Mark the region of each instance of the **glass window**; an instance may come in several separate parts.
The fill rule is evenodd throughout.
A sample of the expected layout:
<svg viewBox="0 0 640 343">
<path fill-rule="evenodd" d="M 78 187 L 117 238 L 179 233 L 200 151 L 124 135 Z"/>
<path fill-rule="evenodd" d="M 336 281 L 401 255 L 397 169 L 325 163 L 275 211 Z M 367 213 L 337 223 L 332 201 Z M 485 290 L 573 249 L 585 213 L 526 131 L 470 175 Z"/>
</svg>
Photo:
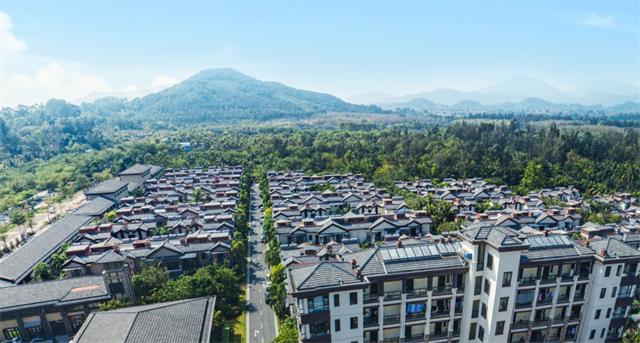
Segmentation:
<svg viewBox="0 0 640 343">
<path fill-rule="evenodd" d="M 597 310 L 596 310 L 594 319 L 596 320 L 599 319 L 601 312 L 601 310 L 599 309 Z"/>
<path fill-rule="evenodd" d="M 605 297 L 606 293 L 606 288 L 602 288 L 600 292 L 600 297 L 601 299 Z"/>
<path fill-rule="evenodd" d="M 489 270 L 493 270 L 493 256 L 489 253 L 487 253 L 487 261 L 486 265 Z"/>
<path fill-rule="evenodd" d="M 486 319 L 487 312 L 487 308 L 485 304 L 483 303 L 482 302 L 481 309 L 481 316 Z"/>
<path fill-rule="evenodd" d="M 469 336 L 469 340 L 475 340 L 476 336 L 477 327 L 477 323 L 473 322 L 475 323 L 471 323 L 470 327 Z"/>
<path fill-rule="evenodd" d="M 500 300 L 499 307 L 499 311 L 502 312 L 507 310 L 509 299 L 509 297 L 501 297 Z"/>
<path fill-rule="evenodd" d="M 490 281 L 487 279 L 485 279 L 484 282 L 484 292 L 488 295 L 490 292 Z"/>
<path fill-rule="evenodd" d="M 509 287 L 511 284 L 512 276 L 512 272 L 505 272 L 503 275 L 503 279 L 502 286 L 505 287 Z"/>
<path fill-rule="evenodd" d="M 340 319 L 335 319 L 334 322 L 334 330 L 335 332 L 339 332 L 341 330 L 340 323 Z"/>
<path fill-rule="evenodd" d="M 611 272 L 611 266 L 607 266 L 605 269 L 605 277 L 609 277 Z"/>
<path fill-rule="evenodd" d="M 617 287 L 613 287 L 612 292 L 612 293 L 611 297 L 614 298 L 616 297 L 617 291 Z"/>
<path fill-rule="evenodd" d="M 358 317 L 351 317 L 350 320 L 350 328 L 353 329 L 357 329 L 358 327 Z"/>
<path fill-rule="evenodd" d="M 504 332 L 505 321 L 498 321 L 496 324 L 496 335 L 502 335 Z"/>
<path fill-rule="evenodd" d="M 358 302 L 358 296 L 357 292 L 351 292 L 350 295 L 350 305 L 356 305 Z"/>
<path fill-rule="evenodd" d="M 589 337 L 590 340 L 594 338 L 595 336 L 595 332 L 596 332 L 595 330 L 591 330 Z"/>
<path fill-rule="evenodd" d="M 482 326 L 480 324 L 478 332 L 478 337 L 480 341 L 483 341 L 484 337 L 484 330 Z"/>
<path fill-rule="evenodd" d="M 339 294 L 334 294 L 333 298 L 334 306 L 335 307 L 339 307 L 340 305 L 340 298 Z"/>
</svg>

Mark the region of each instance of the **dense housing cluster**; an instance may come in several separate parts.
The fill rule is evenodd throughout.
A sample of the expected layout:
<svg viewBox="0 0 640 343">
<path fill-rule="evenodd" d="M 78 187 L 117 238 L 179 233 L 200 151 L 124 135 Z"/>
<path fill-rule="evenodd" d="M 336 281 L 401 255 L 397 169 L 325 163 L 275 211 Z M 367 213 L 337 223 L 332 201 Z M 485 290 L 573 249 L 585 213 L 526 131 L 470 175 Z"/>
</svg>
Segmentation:
<svg viewBox="0 0 640 343">
<path fill-rule="evenodd" d="M 640 279 L 637 199 L 615 195 L 590 200 L 619 199 L 612 210 L 622 217 L 618 224 L 602 225 L 585 221 L 580 212 L 593 206 L 573 187 L 562 187 L 517 195 L 506 186 L 491 185 L 481 179 L 404 182 L 394 183 L 398 190 L 450 204 L 461 229 L 453 232 L 434 233 L 428 211 L 410 209 L 402 196 L 394 196 L 365 182 L 357 175 L 306 176 L 301 173 L 270 172 L 268 178 L 283 262 L 286 266 L 290 310 L 297 323 L 300 339 L 304 342 L 332 341 L 337 342 L 470 342 L 590 342 L 619 341 L 628 325 Z M 307 209 L 332 209 L 312 216 L 303 214 Z M 373 210 L 364 212 L 357 210 L 366 206 Z M 348 211 L 334 210 L 347 207 Z"/>
<path fill-rule="evenodd" d="M 87 316 L 106 300 L 117 298 L 135 299 L 136 295 L 132 287 L 131 277 L 148 266 L 160 265 L 174 278 L 203 266 L 214 264 L 229 264 L 232 237 L 235 226 L 234 216 L 240 192 L 241 167 L 189 169 L 164 169 L 160 167 L 136 164 L 122 172 L 118 178 L 109 179 L 86 190 L 87 203 L 34 238 L 0 261 L 0 331 L 5 339 L 19 337 L 24 340 L 39 338 L 70 337 L 77 332 Z M 43 278 L 36 269 L 46 263 L 59 280 L 32 282 Z M 213 300 L 203 300 L 202 311 L 190 314 L 194 317 L 211 315 Z M 64 250 L 65 260 L 54 266 L 57 254 Z M 91 326 L 83 332 L 82 337 L 93 337 Z M 149 329 L 139 328 L 141 335 L 153 336 Z M 210 320 L 203 320 L 202 326 L 211 330 Z M 169 322 L 178 319 L 166 314 L 163 319 Z M 178 305 L 171 305 L 164 311 L 160 305 L 156 311 L 160 313 Z M 202 340 L 208 341 L 209 333 L 203 333 Z"/>
</svg>

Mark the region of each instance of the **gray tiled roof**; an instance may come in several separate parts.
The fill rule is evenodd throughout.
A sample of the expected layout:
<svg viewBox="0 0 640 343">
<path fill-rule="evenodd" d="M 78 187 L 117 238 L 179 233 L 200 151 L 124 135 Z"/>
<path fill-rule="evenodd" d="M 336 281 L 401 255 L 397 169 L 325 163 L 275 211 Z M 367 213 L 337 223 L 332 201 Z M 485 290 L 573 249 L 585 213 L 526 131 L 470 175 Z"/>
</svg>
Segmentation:
<svg viewBox="0 0 640 343">
<path fill-rule="evenodd" d="M 294 291 L 299 291 L 310 290 L 325 287 L 363 283 L 356 276 L 351 267 L 350 263 L 346 262 L 321 262 L 315 265 L 292 269 L 290 271 L 290 280 Z"/>
<path fill-rule="evenodd" d="M 134 165 L 121 172 L 119 175 L 139 175 L 144 173 L 150 170 L 152 166 L 139 164 L 134 164 Z"/>
<path fill-rule="evenodd" d="M 473 241 L 484 241 L 497 248 L 508 246 L 523 246 L 522 240 L 518 237 L 518 233 L 511 229 L 502 227 L 490 226 L 485 227 L 476 227 L 467 229 L 460 232 L 463 238 L 469 239 Z"/>
<path fill-rule="evenodd" d="M 108 199 L 99 196 L 94 199 L 89 201 L 88 201 L 80 207 L 73 213 L 91 216 L 102 216 L 106 212 L 113 207 L 115 203 Z"/>
<path fill-rule="evenodd" d="M 599 255 L 602 248 L 606 251 L 606 258 L 638 257 L 640 257 L 640 251 L 639 251 L 619 240 L 610 237 L 605 239 L 591 242 L 588 246 L 592 249 Z"/>
<path fill-rule="evenodd" d="M 61 244 L 73 238 L 77 233 L 80 228 L 90 222 L 93 218 L 89 216 L 72 214 L 65 217 L 38 235 L 30 239 L 27 243 L 20 247 L 14 252 L 0 261 L 0 278 L 11 282 L 18 283 L 28 276 L 33 268 L 40 262 L 60 248 Z"/>
<path fill-rule="evenodd" d="M 111 298 L 104 279 L 100 276 L 90 276 L 88 277 L 82 277 L 26 284 L 0 288 L 0 313 L 7 311 L 40 307 L 50 305 L 56 306 L 81 301 L 85 302 L 106 300 Z"/>
<path fill-rule="evenodd" d="M 203 298 L 191 299 L 148 305 L 130 307 L 110 311 L 93 313 L 87 319 L 75 337 L 75 342 L 80 343 L 86 342 L 97 343 L 152 342 L 157 343 L 168 342 L 194 343 L 209 342 L 215 298 Z"/>
<path fill-rule="evenodd" d="M 128 183 L 117 179 L 110 179 L 102 182 L 86 191 L 85 194 L 90 195 L 96 195 L 114 193 L 123 188 L 127 187 Z"/>
</svg>

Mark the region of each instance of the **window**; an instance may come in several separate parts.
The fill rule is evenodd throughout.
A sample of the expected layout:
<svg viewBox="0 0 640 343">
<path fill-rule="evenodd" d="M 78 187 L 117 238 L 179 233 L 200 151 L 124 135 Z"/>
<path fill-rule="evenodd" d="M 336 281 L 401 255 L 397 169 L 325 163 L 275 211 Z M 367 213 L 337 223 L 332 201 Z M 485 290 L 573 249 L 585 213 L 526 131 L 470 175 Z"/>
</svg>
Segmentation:
<svg viewBox="0 0 640 343">
<path fill-rule="evenodd" d="M 503 274 L 503 278 L 502 287 L 510 287 L 511 285 L 512 276 L 512 272 L 506 272 Z"/>
<path fill-rule="evenodd" d="M 498 335 L 502 335 L 504 332 L 505 321 L 498 321 L 496 324 L 496 329 L 495 334 Z"/>
<path fill-rule="evenodd" d="M 481 316 L 486 319 L 487 312 L 487 308 L 485 304 L 486 303 L 482 303 L 481 308 Z"/>
<path fill-rule="evenodd" d="M 601 331 L 601 333 L 600 337 L 603 338 L 604 338 L 606 330 L 604 327 Z"/>
<path fill-rule="evenodd" d="M 339 294 L 334 294 L 333 299 L 334 307 L 339 307 L 340 305 L 340 298 Z"/>
<path fill-rule="evenodd" d="M 604 298 L 606 294 L 606 288 L 602 288 L 600 292 L 600 299 Z"/>
<path fill-rule="evenodd" d="M 485 279 L 484 282 L 484 292 L 488 295 L 490 292 L 490 281 L 487 279 Z"/>
<path fill-rule="evenodd" d="M 613 287 L 612 292 L 612 293 L 611 297 L 614 298 L 616 297 L 617 291 L 617 287 Z"/>
<path fill-rule="evenodd" d="M 596 331 L 595 330 L 591 330 L 589 337 L 590 340 L 594 339 Z"/>
<path fill-rule="evenodd" d="M 334 322 L 334 330 L 335 332 L 339 332 L 341 330 L 340 323 L 340 319 L 335 319 Z"/>
<path fill-rule="evenodd" d="M 507 310 L 509 299 L 509 297 L 502 297 L 500 298 L 499 307 L 499 312 L 503 312 Z"/>
<path fill-rule="evenodd" d="M 349 294 L 350 298 L 350 305 L 356 305 L 358 302 L 358 296 L 357 292 L 352 292 Z"/>
<path fill-rule="evenodd" d="M 611 308 L 608 308 L 606 314 L 606 318 L 609 319 L 611 315 Z"/>
<path fill-rule="evenodd" d="M 484 330 L 482 326 L 480 324 L 478 332 L 478 337 L 480 341 L 483 341 L 484 337 Z"/>
<path fill-rule="evenodd" d="M 473 303 L 472 312 L 471 317 L 473 318 L 477 318 L 479 310 L 480 302 L 479 300 L 474 300 Z"/>
<path fill-rule="evenodd" d="M 611 266 L 607 266 L 605 269 L 605 277 L 609 277 L 611 272 Z"/>
<path fill-rule="evenodd" d="M 622 265 L 618 265 L 617 267 L 616 276 L 621 276 L 622 270 Z"/>
<path fill-rule="evenodd" d="M 489 270 L 493 270 L 493 256 L 489 253 L 487 253 L 487 261 L 486 265 Z"/>
<path fill-rule="evenodd" d="M 358 317 L 351 317 L 350 320 L 350 328 L 353 329 L 357 329 L 358 327 Z"/>
<path fill-rule="evenodd" d="M 599 309 L 597 310 L 596 310 L 594 319 L 596 320 L 600 318 L 601 312 L 601 310 Z"/>
<path fill-rule="evenodd" d="M 475 284 L 474 295 L 479 295 L 481 292 L 481 287 L 483 279 L 482 276 L 477 276 L 475 279 Z"/>
<path fill-rule="evenodd" d="M 476 336 L 477 328 L 477 323 L 473 322 L 475 323 L 471 323 L 470 327 L 469 336 L 469 340 L 475 340 Z"/>
</svg>

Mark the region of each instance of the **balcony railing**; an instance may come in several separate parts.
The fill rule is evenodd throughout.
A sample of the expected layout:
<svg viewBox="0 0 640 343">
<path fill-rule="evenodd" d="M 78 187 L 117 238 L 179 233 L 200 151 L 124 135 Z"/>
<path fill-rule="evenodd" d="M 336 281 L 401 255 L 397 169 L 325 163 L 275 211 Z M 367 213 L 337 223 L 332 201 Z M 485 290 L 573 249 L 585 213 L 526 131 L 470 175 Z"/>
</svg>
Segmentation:
<svg viewBox="0 0 640 343">
<path fill-rule="evenodd" d="M 430 333 L 429 337 L 429 341 L 446 338 L 448 337 L 448 331 L 442 331 L 438 332 Z"/>
<path fill-rule="evenodd" d="M 396 315 L 388 315 L 384 316 L 384 322 L 383 320 L 384 325 L 392 324 L 396 324 L 400 322 L 400 315 L 398 314 Z"/>
<path fill-rule="evenodd" d="M 421 289 L 416 289 L 407 291 L 407 296 L 408 298 L 427 297 L 427 289 L 425 288 L 419 288 Z"/>
<path fill-rule="evenodd" d="M 323 305 L 321 306 L 312 306 L 308 307 L 306 312 L 302 313 L 303 314 L 308 313 L 312 313 L 326 311 L 330 310 L 328 305 Z"/>
<path fill-rule="evenodd" d="M 384 295 L 384 300 L 387 301 L 397 300 L 401 298 L 401 294 L 403 294 L 399 291 L 394 291 L 390 292 L 385 292 Z"/>
<path fill-rule="evenodd" d="M 514 329 L 528 328 L 530 321 L 528 320 L 518 320 L 514 322 L 513 321 L 512 328 Z"/>
<path fill-rule="evenodd" d="M 379 296 L 376 294 L 364 294 L 364 301 L 365 303 L 369 303 L 378 302 L 379 300 Z"/>
<path fill-rule="evenodd" d="M 532 302 L 524 302 L 520 303 L 516 303 L 515 307 L 518 308 L 524 308 L 531 307 L 533 306 Z"/>
<path fill-rule="evenodd" d="M 448 294 L 452 293 L 452 286 L 441 286 L 433 288 L 433 295 L 437 295 Z"/>
<path fill-rule="evenodd" d="M 535 277 L 522 277 L 519 282 L 519 285 L 522 286 L 527 286 L 534 285 L 536 282 L 537 278 Z"/>
<path fill-rule="evenodd" d="M 545 317 L 545 318 L 534 319 L 532 323 L 533 326 L 536 326 L 547 325 L 549 321 L 549 319 Z"/>
<path fill-rule="evenodd" d="M 424 335 L 415 335 L 413 336 L 409 336 L 404 338 L 404 342 L 406 343 L 415 342 L 422 342 L 425 340 Z"/>
<path fill-rule="evenodd" d="M 558 275 L 549 275 L 549 276 L 542 278 L 541 283 L 542 284 L 547 284 L 556 283 Z"/>
<path fill-rule="evenodd" d="M 378 326 L 378 317 L 376 316 L 377 317 L 372 317 L 364 318 L 364 327 L 367 327 Z"/>
<path fill-rule="evenodd" d="M 570 321 L 579 321 L 580 319 L 580 314 L 578 313 L 574 314 L 571 314 L 568 319 Z"/>
<path fill-rule="evenodd" d="M 398 343 L 400 342 L 400 338 L 398 337 L 389 337 L 391 338 L 386 338 L 382 341 L 385 343 Z"/>
<path fill-rule="evenodd" d="M 330 335 L 330 331 L 328 330 L 326 331 L 314 332 L 310 332 L 310 338 L 318 338 L 325 337 Z"/>
<path fill-rule="evenodd" d="M 406 321 L 425 320 L 426 318 L 426 314 L 425 312 L 422 312 L 418 313 L 407 313 L 405 317 Z"/>
<path fill-rule="evenodd" d="M 564 319 L 565 321 L 566 316 L 562 315 L 563 316 L 554 316 L 554 318 L 552 320 L 554 324 L 560 323 L 564 323 Z"/>
<path fill-rule="evenodd" d="M 573 281 L 574 276 L 570 273 L 565 273 L 564 275 L 563 273 L 561 277 L 563 282 Z"/>
<path fill-rule="evenodd" d="M 432 318 L 441 317 L 445 317 L 450 315 L 450 310 L 448 309 L 445 309 L 441 310 L 433 311 L 431 312 L 431 316 Z"/>
<path fill-rule="evenodd" d="M 570 300 L 570 296 L 568 293 L 567 295 L 563 295 L 558 297 L 557 302 L 558 303 L 568 303 Z"/>
<path fill-rule="evenodd" d="M 585 297 L 585 294 L 581 294 L 577 293 L 574 296 L 574 302 L 577 301 L 583 301 Z"/>
<path fill-rule="evenodd" d="M 553 299 L 552 295 L 541 300 L 538 300 L 536 304 L 539 305 L 547 305 L 552 303 Z"/>
</svg>

